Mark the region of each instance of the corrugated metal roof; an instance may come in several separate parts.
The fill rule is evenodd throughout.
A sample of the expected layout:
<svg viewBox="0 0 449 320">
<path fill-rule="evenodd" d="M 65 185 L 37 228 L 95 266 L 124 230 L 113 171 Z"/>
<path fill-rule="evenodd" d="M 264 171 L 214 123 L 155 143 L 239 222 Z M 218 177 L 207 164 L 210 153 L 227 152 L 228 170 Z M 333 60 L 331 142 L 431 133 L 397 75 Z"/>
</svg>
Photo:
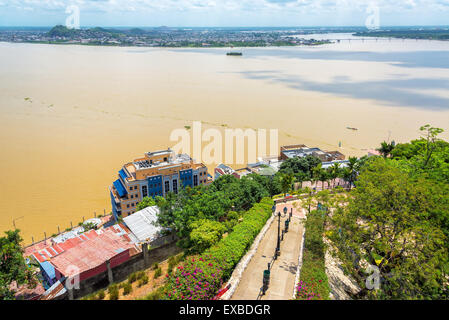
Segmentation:
<svg viewBox="0 0 449 320">
<path fill-rule="evenodd" d="M 40 264 L 42 268 L 48 276 L 50 279 L 54 279 L 56 277 L 55 273 L 55 269 L 53 265 L 49 262 L 47 261 L 43 261 L 45 262 L 41 262 Z"/>
<path fill-rule="evenodd" d="M 161 230 L 161 228 L 153 224 L 157 221 L 157 214 L 159 213 L 159 209 L 156 205 L 151 207 L 148 207 L 129 216 L 123 219 L 126 225 L 137 238 L 139 242 L 144 242 L 149 240 L 153 240 L 157 237 Z"/>
<path fill-rule="evenodd" d="M 50 287 L 41 297 L 40 300 L 51 300 L 65 293 L 66 291 L 66 289 L 63 284 L 59 281 L 58 281 Z"/>
<path fill-rule="evenodd" d="M 85 241 L 57 256 L 51 259 L 51 263 L 65 276 L 68 277 L 94 268 L 102 264 L 106 261 L 117 255 L 117 250 L 122 252 L 134 247 L 136 246 L 121 235 L 116 233 L 111 227 L 103 230 L 98 236 L 90 240 Z"/>
</svg>

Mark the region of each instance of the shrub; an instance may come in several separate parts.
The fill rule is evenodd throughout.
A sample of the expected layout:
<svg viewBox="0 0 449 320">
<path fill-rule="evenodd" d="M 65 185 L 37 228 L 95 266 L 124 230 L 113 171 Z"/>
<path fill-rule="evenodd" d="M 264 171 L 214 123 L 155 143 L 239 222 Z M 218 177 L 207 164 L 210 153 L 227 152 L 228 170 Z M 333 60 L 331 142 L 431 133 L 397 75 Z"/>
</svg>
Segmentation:
<svg viewBox="0 0 449 320">
<path fill-rule="evenodd" d="M 97 300 L 95 293 L 92 293 L 82 298 L 82 300 Z"/>
<path fill-rule="evenodd" d="M 183 266 L 179 266 L 173 276 L 169 278 L 167 286 L 166 296 L 168 299 L 179 300 L 207 300 L 212 299 L 223 284 L 223 268 L 219 260 L 211 256 L 200 256 L 200 257 L 188 259 Z"/>
<path fill-rule="evenodd" d="M 190 240 L 193 246 L 197 252 L 201 252 L 215 244 L 222 238 L 222 234 L 226 231 L 225 225 L 217 221 L 205 219 L 200 220 L 196 221 L 191 224 L 192 231 L 190 233 Z"/>
<path fill-rule="evenodd" d="M 97 296 L 99 300 L 103 300 L 105 297 L 105 292 L 104 290 L 100 290 L 98 293 L 98 296 Z"/>
<path fill-rule="evenodd" d="M 211 299 L 215 296 L 222 284 L 230 275 L 235 266 L 242 257 L 253 242 L 255 238 L 271 215 L 271 210 L 273 203 L 272 199 L 264 198 L 261 202 L 254 205 L 243 217 L 243 222 L 235 226 L 234 231 L 225 238 L 221 239 L 216 245 L 208 249 L 201 255 L 195 258 L 190 258 L 185 261 L 183 265 L 178 267 L 175 272 L 168 280 L 164 297 L 168 299 L 183 300 L 183 299 L 194 300 L 204 300 Z"/>
<path fill-rule="evenodd" d="M 141 277 L 138 282 L 138 287 L 140 287 L 147 284 L 149 282 L 149 278 L 145 273 L 144 276 Z"/>
<path fill-rule="evenodd" d="M 145 300 L 162 300 L 164 296 L 164 289 L 165 288 L 161 287 L 147 295 L 144 299 Z"/>
<path fill-rule="evenodd" d="M 133 288 L 132 289 L 132 284 L 129 282 L 127 282 L 126 284 L 125 282 L 123 294 L 126 295 L 130 294 L 131 293 Z"/>
<path fill-rule="evenodd" d="M 109 298 L 111 300 L 118 300 L 119 296 L 119 289 L 117 284 L 113 284 L 108 287 Z"/>
<path fill-rule="evenodd" d="M 173 256 L 169 258 L 168 263 L 168 267 L 169 271 L 171 268 L 172 270 L 175 265 L 176 263 L 175 260 L 175 259 Z"/>
<path fill-rule="evenodd" d="M 130 276 L 129 274 L 128 281 L 130 283 L 131 283 L 135 282 L 138 278 L 138 274 L 139 273 L 136 272 L 132 273 Z"/>
<path fill-rule="evenodd" d="M 156 279 L 161 276 L 162 272 L 162 269 L 159 267 L 158 267 L 155 272 L 154 275 L 154 279 Z"/>
<path fill-rule="evenodd" d="M 299 300 L 322 300 L 322 298 L 317 290 L 317 283 L 315 282 L 310 285 L 307 282 L 301 281 L 300 282 L 297 286 L 297 295 L 296 299 Z"/>
<path fill-rule="evenodd" d="M 168 269 L 167 273 L 171 274 L 173 270 L 173 268 L 179 264 L 183 259 L 183 254 L 178 254 L 180 255 L 170 257 L 168 261 Z"/>
<path fill-rule="evenodd" d="M 229 277 L 233 269 L 238 262 L 253 242 L 255 238 L 271 215 L 271 210 L 273 203 L 272 199 L 264 198 L 261 202 L 254 205 L 243 217 L 243 222 L 235 226 L 233 231 L 225 238 L 219 241 L 216 245 L 205 251 L 205 255 L 210 255 L 224 261 L 225 265 L 224 276 L 225 278 Z"/>
</svg>

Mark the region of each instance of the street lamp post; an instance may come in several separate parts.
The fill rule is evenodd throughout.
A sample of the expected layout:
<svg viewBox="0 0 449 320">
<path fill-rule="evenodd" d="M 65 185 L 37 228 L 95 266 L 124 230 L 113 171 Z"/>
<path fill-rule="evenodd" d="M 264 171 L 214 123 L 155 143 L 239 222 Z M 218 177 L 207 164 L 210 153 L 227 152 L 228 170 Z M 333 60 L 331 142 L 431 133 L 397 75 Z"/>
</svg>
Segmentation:
<svg viewBox="0 0 449 320">
<path fill-rule="evenodd" d="M 275 254 L 275 258 L 276 260 L 279 255 L 280 251 L 280 220 L 281 214 L 282 213 L 278 212 L 278 229 L 277 244 Z"/>
</svg>

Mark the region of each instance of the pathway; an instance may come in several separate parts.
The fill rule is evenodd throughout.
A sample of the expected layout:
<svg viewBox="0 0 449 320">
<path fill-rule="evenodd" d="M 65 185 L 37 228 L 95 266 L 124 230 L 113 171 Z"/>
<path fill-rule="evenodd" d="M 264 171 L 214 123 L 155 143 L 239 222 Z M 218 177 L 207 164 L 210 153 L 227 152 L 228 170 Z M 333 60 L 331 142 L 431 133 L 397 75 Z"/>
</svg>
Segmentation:
<svg viewBox="0 0 449 320">
<path fill-rule="evenodd" d="M 271 275 L 269 288 L 264 296 L 260 297 L 261 289 L 262 285 L 263 271 L 267 268 L 267 264 L 272 261 L 277 242 L 278 225 L 277 218 L 268 229 L 257 250 L 244 272 L 238 286 L 231 299 L 234 300 L 254 300 L 258 299 L 267 300 L 288 300 L 292 298 L 295 282 L 295 278 L 297 269 L 301 243 L 304 230 L 300 218 L 304 217 L 304 212 L 302 209 L 296 210 L 292 205 L 293 201 L 286 203 L 278 203 L 275 211 L 283 213 L 283 208 L 287 207 L 289 213 L 293 207 L 293 214 L 288 233 L 284 235 L 284 239 L 281 243 L 280 249 L 281 254 L 271 267 Z M 281 233 L 284 226 L 285 220 L 289 217 L 281 217 Z"/>
</svg>

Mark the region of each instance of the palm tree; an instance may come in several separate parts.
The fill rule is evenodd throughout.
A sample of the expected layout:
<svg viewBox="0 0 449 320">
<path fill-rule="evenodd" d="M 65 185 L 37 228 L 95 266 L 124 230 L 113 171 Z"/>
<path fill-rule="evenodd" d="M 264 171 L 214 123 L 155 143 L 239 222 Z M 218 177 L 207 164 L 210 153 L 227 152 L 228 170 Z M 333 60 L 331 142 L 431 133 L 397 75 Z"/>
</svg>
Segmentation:
<svg viewBox="0 0 449 320">
<path fill-rule="evenodd" d="M 329 178 L 329 174 L 326 169 L 322 168 L 321 169 L 319 173 L 319 177 L 320 177 L 319 179 L 322 183 L 322 190 L 324 190 L 324 184 Z M 328 186 L 329 188 L 329 185 Z"/>
<path fill-rule="evenodd" d="M 350 190 L 352 189 L 352 185 L 355 179 L 359 165 L 359 161 L 357 157 L 349 157 L 347 167 L 348 174 L 347 179 L 350 185 Z"/>
<path fill-rule="evenodd" d="M 381 148 L 375 149 L 380 152 L 384 158 L 387 158 L 391 153 L 395 146 L 394 142 L 392 143 L 387 143 L 385 140 L 384 142 L 382 142 L 380 147 Z"/>
<path fill-rule="evenodd" d="M 337 162 L 338 163 L 334 163 L 330 168 L 330 173 L 332 181 L 332 185 L 333 189 L 335 185 L 335 181 L 339 176 L 340 178 L 341 170 L 340 166 L 341 164 Z"/>
<path fill-rule="evenodd" d="M 312 169 L 312 173 L 311 180 L 313 182 L 317 182 L 322 180 L 320 180 L 322 168 L 322 163 L 319 163 L 317 166 Z"/>
</svg>

